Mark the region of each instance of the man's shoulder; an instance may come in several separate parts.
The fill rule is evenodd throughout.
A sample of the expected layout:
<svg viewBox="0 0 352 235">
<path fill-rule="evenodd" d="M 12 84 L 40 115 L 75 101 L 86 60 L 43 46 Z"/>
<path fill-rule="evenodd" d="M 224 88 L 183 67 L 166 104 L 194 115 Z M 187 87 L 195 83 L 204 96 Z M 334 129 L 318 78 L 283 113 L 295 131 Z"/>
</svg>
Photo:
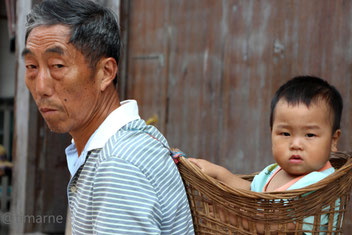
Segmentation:
<svg viewBox="0 0 352 235">
<path fill-rule="evenodd" d="M 123 127 L 112 136 L 105 145 L 100 155 L 100 161 L 104 161 L 108 160 L 113 161 L 114 159 L 127 162 L 139 168 L 146 168 L 144 166 L 148 162 L 152 162 L 157 165 L 168 164 L 172 163 L 168 144 L 164 136 L 153 126 L 148 125 L 142 120 L 134 120 Z"/>
<path fill-rule="evenodd" d="M 130 151 L 127 151 L 138 147 L 143 149 L 148 148 L 157 148 L 168 149 L 168 145 L 167 141 L 164 136 L 160 133 L 158 129 L 150 125 L 146 125 L 144 120 L 138 119 L 140 120 L 135 120 L 129 123 L 124 126 L 111 137 L 104 148 L 112 149 L 112 154 L 117 151 L 121 154 L 125 153 Z M 120 150 L 124 149 L 124 151 Z"/>
<path fill-rule="evenodd" d="M 106 144 L 99 155 L 97 167 L 100 169 L 112 167 L 119 165 L 131 172 L 137 177 L 145 177 L 151 184 L 157 192 L 160 197 L 161 197 L 167 193 L 162 190 L 172 187 L 181 187 L 182 183 L 177 167 L 173 160 L 166 140 L 155 127 L 147 125 L 143 120 L 134 121 L 121 128 Z M 184 193 L 179 188 L 178 193 Z"/>
<path fill-rule="evenodd" d="M 112 136 L 98 154 L 99 158 L 95 165 L 100 175 L 100 179 L 104 180 L 104 184 L 109 180 L 112 186 L 118 186 L 119 193 L 128 194 L 132 195 L 128 201 L 133 202 L 136 194 L 143 195 L 143 200 L 149 195 L 155 195 L 157 202 L 149 200 L 153 203 L 153 206 L 158 206 L 162 214 L 162 229 L 162 234 L 187 234 L 193 234 L 192 220 L 184 187 L 180 176 L 176 166 L 170 155 L 167 142 L 160 132 L 155 127 L 146 125 L 143 120 L 136 120 L 129 123 L 123 127 Z M 182 232 L 178 231 L 180 223 L 186 224 L 181 228 Z M 130 189 L 131 184 L 135 189 Z M 108 174 L 108 179 L 104 177 Z M 143 204 L 148 204 L 143 201 Z"/>
</svg>

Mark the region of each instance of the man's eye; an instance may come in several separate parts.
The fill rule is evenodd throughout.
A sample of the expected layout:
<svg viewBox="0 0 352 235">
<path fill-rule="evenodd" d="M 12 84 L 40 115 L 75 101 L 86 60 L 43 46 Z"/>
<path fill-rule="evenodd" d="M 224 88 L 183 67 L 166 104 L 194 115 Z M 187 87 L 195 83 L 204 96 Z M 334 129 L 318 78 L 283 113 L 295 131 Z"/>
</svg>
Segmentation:
<svg viewBox="0 0 352 235">
<path fill-rule="evenodd" d="M 316 135 L 312 133 L 309 133 L 305 135 L 310 138 L 312 137 L 315 137 Z"/>
<path fill-rule="evenodd" d="M 55 64 L 54 67 L 57 68 L 63 68 L 65 66 L 61 64 Z"/>
<path fill-rule="evenodd" d="M 281 132 L 280 135 L 285 136 L 289 136 L 291 135 L 287 132 Z"/>
<path fill-rule="evenodd" d="M 26 65 L 26 69 L 31 70 L 29 69 L 34 69 L 37 67 L 34 65 L 29 64 L 31 65 Z"/>
</svg>

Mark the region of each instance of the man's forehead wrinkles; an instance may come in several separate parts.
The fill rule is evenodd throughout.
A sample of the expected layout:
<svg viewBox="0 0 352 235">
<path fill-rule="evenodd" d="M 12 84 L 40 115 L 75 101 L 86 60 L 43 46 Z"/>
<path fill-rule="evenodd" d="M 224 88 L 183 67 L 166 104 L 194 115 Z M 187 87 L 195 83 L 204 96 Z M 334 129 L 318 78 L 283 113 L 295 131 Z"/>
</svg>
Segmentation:
<svg viewBox="0 0 352 235">
<path fill-rule="evenodd" d="M 58 46 L 52 46 L 54 47 L 50 47 L 46 49 L 44 53 L 46 54 L 51 53 L 55 53 L 60 55 L 64 55 L 65 53 L 65 51 L 62 47 Z"/>
<path fill-rule="evenodd" d="M 46 38 L 50 39 L 51 38 L 56 39 L 58 36 L 64 38 L 68 38 L 69 40 L 71 33 L 69 27 L 67 30 L 65 29 L 58 28 L 54 26 L 38 26 L 31 30 L 31 31 L 28 36 L 28 40 L 30 38 Z M 40 31 L 40 33 L 37 32 Z"/>
<path fill-rule="evenodd" d="M 61 44 L 68 45 L 69 43 L 69 37 L 62 35 L 55 35 L 55 33 L 54 32 L 49 34 L 45 32 L 43 33 L 39 33 L 36 31 L 33 32 L 32 31 L 28 38 L 26 43 L 26 47 L 45 47 L 45 45 L 50 46 L 50 44 L 54 45 Z"/>
<path fill-rule="evenodd" d="M 60 56 L 64 56 L 70 54 L 70 56 L 73 56 L 73 54 L 68 52 L 65 48 L 58 45 L 54 45 L 47 48 L 43 51 L 42 52 L 43 55 L 55 54 Z M 32 56 L 38 55 L 37 51 L 35 49 L 34 52 L 31 48 L 25 47 L 21 54 L 23 56 L 21 57 Z"/>
</svg>

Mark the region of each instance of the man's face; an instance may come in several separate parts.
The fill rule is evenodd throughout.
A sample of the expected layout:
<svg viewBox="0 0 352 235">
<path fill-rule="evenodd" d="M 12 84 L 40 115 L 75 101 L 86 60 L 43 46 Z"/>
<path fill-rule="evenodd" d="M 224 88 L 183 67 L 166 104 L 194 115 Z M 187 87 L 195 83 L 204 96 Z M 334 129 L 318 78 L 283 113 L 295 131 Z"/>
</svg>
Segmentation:
<svg viewBox="0 0 352 235">
<path fill-rule="evenodd" d="M 60 133 L 79 131 L 84 129 L 94 117 L 97 104 L 97 97 L 99 94 L 99 89 L 95 79 L 95 74 L 92 70 L 81 52 L 76 49 L 73 45 L 68 43 L 70 30 L 67 26 L 59 25 L 51 26 L 40 26 L 33 29 L 29 34 L 23 54 L 26 67 L 25 82 L 35 101 L 41 114 L 52 131 Z"/>
<path fill-rule="evenodd" d="M 331 151 L 337 151 L 336 146 L 341 130 L 337 130 L 332 136 L 332 115 L 327 105 L 322 100 L 311 104 L 308 108 L 305 104 L 289 105 L 285 100 L 280 100 L 275 107 L 274 119 L 272 131 L 272 150 L 275 161 L 290 175 L 301 175 L 320 170 L 328 160 Z"/>
</svg>

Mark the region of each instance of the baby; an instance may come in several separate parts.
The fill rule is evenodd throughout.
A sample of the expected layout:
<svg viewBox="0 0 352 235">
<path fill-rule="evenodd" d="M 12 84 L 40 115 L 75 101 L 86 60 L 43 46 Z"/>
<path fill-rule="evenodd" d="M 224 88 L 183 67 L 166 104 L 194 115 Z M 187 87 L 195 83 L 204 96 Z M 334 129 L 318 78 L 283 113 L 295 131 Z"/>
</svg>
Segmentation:
<svg viewBox="0 0 352 235">
<path fill-rule="evenodd" d="M 273 157 L 276 163 L 268 166 L 264 170 L 254 177 L 252 182 L 247 181 L 233 174 L 229 171 L 222 167 L 201 159 L 189 159 L 195 164 L 205 173 L 233 187 L 238 188 L 261 192 L 281 191 L 301 188 L 317 182 L 334 172 L 334 168 L 330 164 L 329 159 L 331 151 L 337 151 L 337 144 L 341 134 L 340 123 L 342 113 L 343 103 L 340 93 L 335 88 L 320 78 L 308 76 L 296 77 L 281 86 L 275 94 L 271 104 L 271 112 L 270 121 Z M 322 217 L 321 224 L 325 223 Z M 304 222 L 313 222 L 308 220 Z"/>
</svg>

